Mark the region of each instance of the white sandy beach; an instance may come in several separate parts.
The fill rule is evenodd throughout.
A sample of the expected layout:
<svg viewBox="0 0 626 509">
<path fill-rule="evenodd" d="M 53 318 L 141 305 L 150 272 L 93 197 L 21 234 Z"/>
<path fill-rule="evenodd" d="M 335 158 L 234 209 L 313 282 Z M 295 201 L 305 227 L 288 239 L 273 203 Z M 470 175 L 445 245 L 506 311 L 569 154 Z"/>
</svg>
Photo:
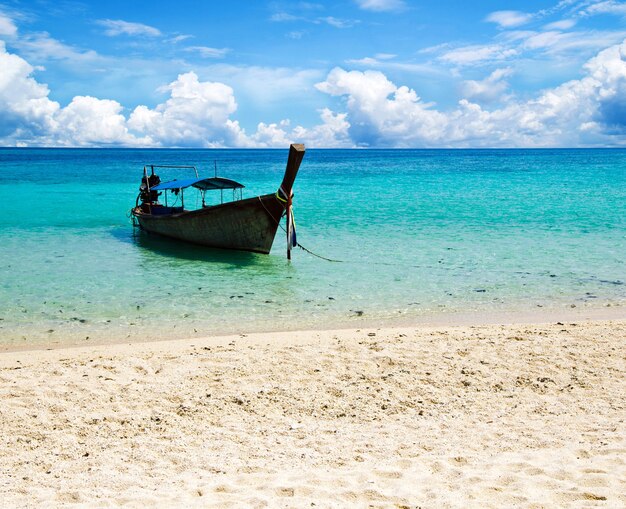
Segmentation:
<svg viewBox="0 0 626 509">
<path fill-rule="evenodd" d="M 626 507 L 626 320 L 523 325 L 495 325 L 259 334 L 165 342 L 0 353 L 0 431 L 0 502 L 1 507 L 81 506 L 316 507 Z"/>
</svg>

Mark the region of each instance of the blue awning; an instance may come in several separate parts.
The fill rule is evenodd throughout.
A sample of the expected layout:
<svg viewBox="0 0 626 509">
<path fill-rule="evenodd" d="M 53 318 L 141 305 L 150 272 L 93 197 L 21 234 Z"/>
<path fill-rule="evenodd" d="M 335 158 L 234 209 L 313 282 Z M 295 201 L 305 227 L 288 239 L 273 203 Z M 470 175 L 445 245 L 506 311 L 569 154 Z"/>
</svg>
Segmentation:
<svg viewBox="0 0 626 509">
<path fill-rule="evenodd" d="M 194 179 L 188 179 L 174 180 L 167 182 L 163 182 L 151 188 L 151 190 L 157 191 L 164 190 L 181 189 L 189 187 L 204 179 L 192 178 Z"/>
<path fill-rule="evenodd" d="M 243 188 L 243 185 L 233 180 L 220 177 L 215 177 L 211 178 L 197 178 L 176 180 L 160 183 L 150 189 L 155 191 L 168 190 L 183 189 L 192 186 L 202 190 L 209 190 L 232 189 Z"/>
<path fill-rule="evenodd" d="M 203 179 L 192 185 L 195 187 L 204 190 L 234 189 L 243 188 L 244 185 L 233 180 L 221 177 L 214 177 L 212 178 L 207 178 Z"/>
</svg>

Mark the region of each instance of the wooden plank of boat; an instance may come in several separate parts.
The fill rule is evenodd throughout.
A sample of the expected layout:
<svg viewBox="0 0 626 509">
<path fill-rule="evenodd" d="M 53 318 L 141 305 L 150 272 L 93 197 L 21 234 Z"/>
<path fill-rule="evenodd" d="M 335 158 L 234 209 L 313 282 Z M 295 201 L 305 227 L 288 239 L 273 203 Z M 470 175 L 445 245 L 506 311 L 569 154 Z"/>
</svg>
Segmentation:
<svg viewBox="0 0 626 509">
<path fill-rule="evenodd" d="M 215 248 L 240 250 L 268 254 L 272 246 L 280 220 L 290 201 L 293 185 L 305 151 L 304 145 L 294 144 L 290 148 L 289 156 L 283 180 L 277 193 L 217 205 L 194 210 L 162 215 L 146 212 L 151 207 L 136 206 L 132 212 L 142 229 L 149 232 L 184 241 Z"/>
</svg>

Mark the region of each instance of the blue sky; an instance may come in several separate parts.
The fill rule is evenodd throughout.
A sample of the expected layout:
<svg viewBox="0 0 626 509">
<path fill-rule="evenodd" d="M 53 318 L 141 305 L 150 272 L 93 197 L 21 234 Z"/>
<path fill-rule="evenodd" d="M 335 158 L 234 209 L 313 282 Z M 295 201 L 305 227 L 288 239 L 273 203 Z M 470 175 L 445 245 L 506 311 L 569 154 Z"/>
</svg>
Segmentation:
<svg viewBox="0 0 626 509">
<path fill-rule="evenodd" d="M 458 147 L 621 146 L 626 142 L 626 2 L 582 0 L 501 2 L 379 0 L 309 1 L 199 1 L 155 2 L 110 0 L 106 2 L 0 0 L 0 144 L 8 146 L 107 146 L 281 147 L 297 140 L 316 147 Z"/>
</svg>

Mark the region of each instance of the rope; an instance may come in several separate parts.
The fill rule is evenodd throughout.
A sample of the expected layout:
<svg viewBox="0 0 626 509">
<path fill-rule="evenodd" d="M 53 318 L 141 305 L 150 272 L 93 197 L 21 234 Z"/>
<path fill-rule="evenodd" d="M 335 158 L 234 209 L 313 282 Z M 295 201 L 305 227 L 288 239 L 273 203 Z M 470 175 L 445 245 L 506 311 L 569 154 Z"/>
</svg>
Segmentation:
<svg viewBox="0 0 626 509">
<path fill-rule="evenodd" d="M 334 259 L 328 258 L 313 252 L 300 244 L 299 242 L 296 242 L 297 247 L 310 254 L 315 257 L 334 263 L 342 263 L 345 261 Z M 280 221 L 276 221 L 275 217 L 271 213 L 264 204 L 260 197 L 257 197 L 261 204 L 268 214 L 286 234 L 286 230 L 280 223 Z M 279 198 L 277 193 L 277 197 L 280 201 L 284 201 Z"/>
<path fill-rule="evenodd" d="M 329 262 L 338 263 L 344 263 L 344 261 L 342 260 L 332 259 L 322 256 L 311 251 L 303 246 L 299 243 L 297 242 L 296 244 L 299 248 L 312 255 L 318 258 L 325 260 Z"/>
<path fill-rule="evenodd" d="M 132 208 L 128 210 L 127 216 L 131 221 L 133 227 L 135 228 L 139 226 L 137 222 L 137 220 L 134 214 L 132 213 L 134 209 Z"/>
</svg>

